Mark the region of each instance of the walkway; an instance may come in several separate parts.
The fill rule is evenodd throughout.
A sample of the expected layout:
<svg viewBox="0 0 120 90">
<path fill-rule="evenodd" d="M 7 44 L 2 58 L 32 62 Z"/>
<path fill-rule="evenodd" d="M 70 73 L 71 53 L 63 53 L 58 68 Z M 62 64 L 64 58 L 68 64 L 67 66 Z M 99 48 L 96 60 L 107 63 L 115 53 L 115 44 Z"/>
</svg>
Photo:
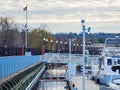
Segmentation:
<svg viewBox="0 0 120 90">
<path fill-rule="evenodd" d="M 86 77 L 85 82 L 86 83 L 85 86 L 85 90 L 99 90 L 99 85 L 95 84 L 96 83 L 90 80 Z M 74 82 L 75 86 L 79 89 L 77 90 L 82 90 L 82 76 L 75 76 L 77 77 L 73 77 L 72 82 L 73 84 Z"/>
</svg>

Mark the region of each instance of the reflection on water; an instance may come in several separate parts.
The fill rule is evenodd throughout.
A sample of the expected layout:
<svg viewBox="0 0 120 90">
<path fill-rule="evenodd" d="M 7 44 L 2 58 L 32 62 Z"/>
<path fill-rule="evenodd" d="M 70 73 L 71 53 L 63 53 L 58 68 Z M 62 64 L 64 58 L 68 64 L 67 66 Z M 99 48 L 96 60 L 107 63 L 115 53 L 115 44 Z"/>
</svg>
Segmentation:
<svg viewBox="0 0 120 90">
<path fill-rule="evenodd" d="M 67 83 L 63 81 L 50 81 L 52 82 L 48 81 L 42 81 L 41 84 L 40 83 L 37 90 L 66 90 L 65 86 L 66 86 Z"/>
<path fill-rule="evenodd" d="M 66 90 L 65 86 L 66 87 L 67 86 L 67 82 L 61 80 L 55 81 L 57 80 L 53 80 L 47 79 L 49 80 L 41 80 L 39 83 L 38 89 L 36 90 Z M 51 64 L 49 65 L 48 65 L 47 69 L 42 78 L 48 78 L 53 77 L 51 78 L 56 77 L 65 77 L 66 75 L 66 71 L 65 66 L 58 66 L 57 64 L 53 65 Z"/>
<path fill-rule="evenodd" d="M 44 75 L 43 77 L 65 77 L 65 73 L 67 72 L 63 69 L 62 70 L 58 69 L 54 69 L 50 70 L 47 70 Z"/>
</svg>

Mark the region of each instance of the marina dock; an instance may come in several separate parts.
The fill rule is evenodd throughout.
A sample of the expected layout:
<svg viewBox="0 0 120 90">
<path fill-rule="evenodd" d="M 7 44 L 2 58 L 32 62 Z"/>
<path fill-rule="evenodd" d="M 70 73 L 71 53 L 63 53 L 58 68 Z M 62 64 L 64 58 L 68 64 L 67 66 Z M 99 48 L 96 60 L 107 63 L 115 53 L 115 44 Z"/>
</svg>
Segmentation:
<svg viewBox="0 0 120 90">
<path fill-rule="evenodd" d="M 99 90 L 99 85 L 97 84 L 93 81 L 89 79 L 88 78 L 87 76 L 85 79 L 85 90 Z M 78 90 L 82 90 L 82 76 L 75 76 L 77 77 L 73 77 L 72 82 L 73 84 L 74 82 L 75 88 L 76 86 Z"/>
</svg>

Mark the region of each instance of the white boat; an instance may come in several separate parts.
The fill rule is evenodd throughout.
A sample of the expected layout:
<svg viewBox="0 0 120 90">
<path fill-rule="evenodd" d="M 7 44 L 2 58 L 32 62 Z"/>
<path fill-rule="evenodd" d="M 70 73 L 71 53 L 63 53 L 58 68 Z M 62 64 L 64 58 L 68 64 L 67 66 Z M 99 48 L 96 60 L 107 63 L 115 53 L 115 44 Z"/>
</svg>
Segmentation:
<svg viewBox="0 0 120 90">
<path fill-rule="evenodd" d="M 120 78 L 115 78 L 117 79 L 112 79 L 111 83 L 110 81 L 109 83 L 109 87 L 112 89 L 116 90 L 120 90 Z"/>
<path fill-rule="evenodd" d="M 118 69 L 114 70 L 116 71 L 112 70 L 112 67 L 116 66 L 120 66 L 120 38 L 118 37 L 115 38 L 107 38 L 105 41 L 104 49 L 102 54 L 99 60 L 99 66 L 97 67 L 96 68 L 96 72 L 94 72 L 95 70 L 93 70 L 93 73 L 94 73 L 93 76 L 96 80 L 98 83 L 102 84 L 109 85 L 110 81 L 113 85 L 112 80 L 118 79 L 116 78 L 120 78 L 120 70 Z"/>
</svg>

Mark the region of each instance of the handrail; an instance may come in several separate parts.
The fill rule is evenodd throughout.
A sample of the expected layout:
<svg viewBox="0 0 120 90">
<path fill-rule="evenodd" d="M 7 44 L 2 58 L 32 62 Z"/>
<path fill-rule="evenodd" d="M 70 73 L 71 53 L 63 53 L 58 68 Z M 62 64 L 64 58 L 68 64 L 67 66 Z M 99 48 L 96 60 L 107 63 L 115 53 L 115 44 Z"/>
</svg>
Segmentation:
<svg viewBox="0 0 120 90">
<path fill-rule="evenodd" d="M 27 87 L 25 90 L 31 90 L 38 80 L 40 76 L 44 71 L 46 67 L 47 66 L 44 66 L 34 79 Z"/>
</svg>

